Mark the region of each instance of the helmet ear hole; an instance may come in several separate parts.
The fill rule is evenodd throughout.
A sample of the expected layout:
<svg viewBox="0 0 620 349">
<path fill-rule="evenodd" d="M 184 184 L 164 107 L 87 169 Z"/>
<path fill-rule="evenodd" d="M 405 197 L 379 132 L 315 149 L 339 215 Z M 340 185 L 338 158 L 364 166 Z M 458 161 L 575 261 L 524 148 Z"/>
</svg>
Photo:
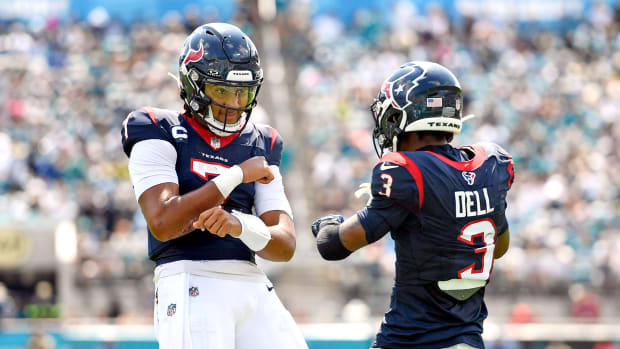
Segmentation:
<svg viewBox="0 0 620 349">
<path fill-rule="evenodd" d="M 390 105 L 386 111 L 385 110 L 384 121 L 387 123 L 394 124 L 398 124 L 399 118 L 399 117 L 402 113 L 402 112 L 396 109 L 391 106 Z"/>
</svg>

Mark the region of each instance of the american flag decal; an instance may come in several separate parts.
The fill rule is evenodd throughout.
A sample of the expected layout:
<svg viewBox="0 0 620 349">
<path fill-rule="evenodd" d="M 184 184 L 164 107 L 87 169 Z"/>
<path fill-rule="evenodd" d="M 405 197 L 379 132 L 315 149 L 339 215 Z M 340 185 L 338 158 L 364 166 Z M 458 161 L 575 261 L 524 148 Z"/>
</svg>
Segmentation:
<svg viewBox="0 0 620 349">
<path fill-rule="evenodd" d="M 427 107 L 442 107 L 442 98 L 434 97 L 436 98 L 427 98 Z"/>
</svg>

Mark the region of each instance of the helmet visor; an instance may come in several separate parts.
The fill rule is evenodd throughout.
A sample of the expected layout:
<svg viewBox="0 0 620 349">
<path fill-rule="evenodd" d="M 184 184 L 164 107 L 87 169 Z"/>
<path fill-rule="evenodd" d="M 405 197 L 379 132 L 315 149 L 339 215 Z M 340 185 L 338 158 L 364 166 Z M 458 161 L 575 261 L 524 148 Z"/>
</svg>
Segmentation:
<svg viewBox="0 0 620 349">
<path fill-rule="evenodd" d="M 218 105 L 222 105 L 234 110 L 244 110 L 250 107 L 255 99 L 258 86 L 242 86 L 224 85 L 208 83 L 204 83 L 204 94 Z"/>
</svg>

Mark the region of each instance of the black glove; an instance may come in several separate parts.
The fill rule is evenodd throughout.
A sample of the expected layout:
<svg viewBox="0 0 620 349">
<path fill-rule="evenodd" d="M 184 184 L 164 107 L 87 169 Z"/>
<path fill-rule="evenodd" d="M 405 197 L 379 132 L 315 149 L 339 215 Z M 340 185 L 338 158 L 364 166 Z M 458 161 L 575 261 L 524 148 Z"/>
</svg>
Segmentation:
<svg viewBox="0 0 620 349">
<path fill-rule="evenodd" d="M 314 221 L 311 227 L 312 232 L 315 238 L 316 238 L 322 226 L 326 224 L 334 224 L 338 225 L 343 223 L 345 218 L 341 215 L 337 215 L 331 214 L 326 216 L 325 216 L 318 219 Z"/>
</svg>

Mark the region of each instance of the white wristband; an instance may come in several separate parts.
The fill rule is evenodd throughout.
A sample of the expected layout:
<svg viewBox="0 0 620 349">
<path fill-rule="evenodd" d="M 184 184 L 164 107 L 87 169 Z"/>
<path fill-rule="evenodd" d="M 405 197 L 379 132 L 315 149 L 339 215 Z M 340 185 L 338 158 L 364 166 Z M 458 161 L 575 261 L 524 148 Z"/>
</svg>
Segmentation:
<svg viewBox="0 0 620 349">
<path fill-rule="evenodd" d="M 265 248 L 265 247 L 271 239 L 271 234 L 264 222 L 259 217 L 249 214 L 247 214 L 234 210 L 230 213 L 237 218 L 238 218 L 242 226 L 242 232 L 238 238 L 253 251 L 259 251 Z"/>
<path fill-rule="evenodd" d="M 211 180 L 217 187 L 220 192 L 224 198 L 227 198 L 230 194 L 237 186 L 243 182 L 243 170 L 239 166 L 235 165 L 225 170 L 222 174 L 221 174 Z"/>
</svg>

